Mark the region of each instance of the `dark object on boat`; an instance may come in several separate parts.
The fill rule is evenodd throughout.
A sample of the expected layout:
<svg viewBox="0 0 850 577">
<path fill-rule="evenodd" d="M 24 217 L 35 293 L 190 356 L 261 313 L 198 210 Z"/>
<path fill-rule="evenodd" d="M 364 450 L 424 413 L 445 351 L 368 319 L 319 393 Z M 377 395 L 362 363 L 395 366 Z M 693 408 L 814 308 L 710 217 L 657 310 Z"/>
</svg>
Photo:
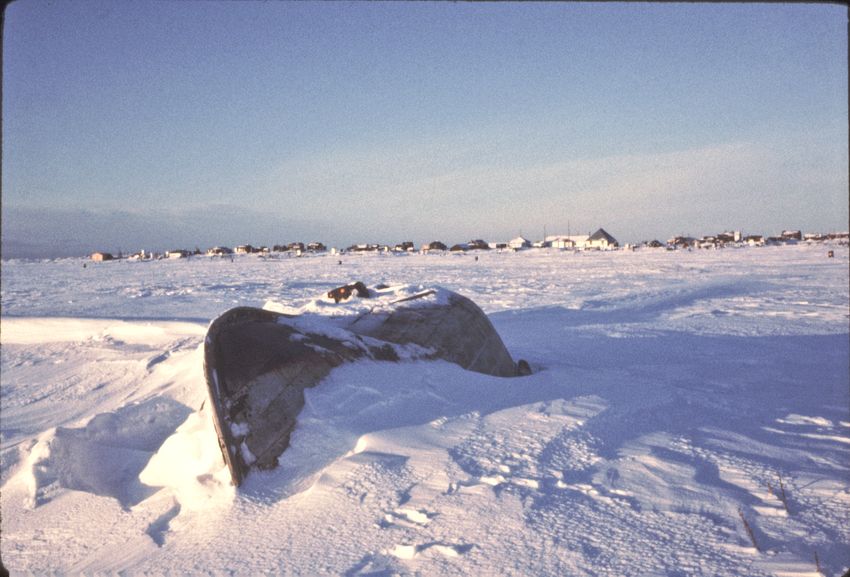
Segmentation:
<svg viewBox="0 0 850 577">
<path fill-rule="evenodd" d="M 363 282 L 358 281 L 354 283 L 336 288 L 328 292 L 328 298 L 333 298 L 336 304 L 343 300 L 347 300 L 355 292 L 360 298 L 370 298 L 371 296 L 368 289 Z"/>
<path fill-rule="evenodd" d="M 526 376 L 531 374 L 532 372 L 531 368 L 528 362 L 524 359 L 520 359 L 517 364 L 517 376 Z"/>
<path fill-rule="evenodd" d="M 317 385 L 335 367 L 353 360 L 398 361 L 401 356 L 410 359 L 443 359 L 457 364 L 465 369 L 500 377 L 528 375 L 531 371 L 527 361 L 514 362 L 492 324 L 480 308 L 467 298 L 444 289 L 430 289 L 402 299 L 380 301 L 367 312 L 360 314 L 304 317 L 245 307 L 235 308 L 223 314 L 210 325 L 205 339 L 204 370 L 220 447 L 234 484 L 238 486 L 251 468 L 270 469 L 278 465 L 278 458 L 288 446 L 297 416 L 304 405 L 304 389 Z M 348 295 L 372 296 L 364 283 L 346 284 Z M 327 294 L 338 303 L 335 290 Z"/>
</svg>

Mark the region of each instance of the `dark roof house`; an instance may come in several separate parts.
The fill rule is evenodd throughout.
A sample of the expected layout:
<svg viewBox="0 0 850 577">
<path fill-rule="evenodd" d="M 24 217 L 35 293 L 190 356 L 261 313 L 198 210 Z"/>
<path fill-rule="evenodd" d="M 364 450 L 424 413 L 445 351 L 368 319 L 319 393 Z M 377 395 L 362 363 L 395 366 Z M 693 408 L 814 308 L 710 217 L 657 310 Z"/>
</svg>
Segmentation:
<svg viewBox="0 0 850 577">
<path fill-rule="evenodd" d="M 433 241 L 423 246 L 423 250 L 427 251 L 432 250 L 436 250 L 445 251 L 449 248 L 445 244 L 439 241 Z"/>
<path fill-rule="evenodd" d="M 98 262 L 113 260 L 114 258 L 112 254 L 103 252 L 94 252 L 91 256 L 91 260 Z"/>
<path fill-rule="evenodd" d="M 587 245 L 593 248 L 609 248 L 618 247 L 619 245 L 617 240 L 603 229 L 600 228 L 588 238 Z"/>
</svg>

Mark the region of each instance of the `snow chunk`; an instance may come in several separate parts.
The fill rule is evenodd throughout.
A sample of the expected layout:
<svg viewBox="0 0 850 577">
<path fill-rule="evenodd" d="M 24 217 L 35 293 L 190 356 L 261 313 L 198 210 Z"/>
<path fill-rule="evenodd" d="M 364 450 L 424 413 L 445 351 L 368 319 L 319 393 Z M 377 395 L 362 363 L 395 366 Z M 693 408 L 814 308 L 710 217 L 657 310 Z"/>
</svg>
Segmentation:
<svg viewBox="0 0 850 577">
<path fill-rule="evenodd" d="M 230 502 L 235 494 L 234 488 L 230 484 L 229 473 L 222 460 L 218 445 L 217 438 L 210 415 L 203 411 L 190 414 L 186 420 L 162 445 L 138 477 L 140 481 L 148 486 L 170 488 L 174 493 L 177 500 L 183 510 L 199 510 Z"/>
</svg>

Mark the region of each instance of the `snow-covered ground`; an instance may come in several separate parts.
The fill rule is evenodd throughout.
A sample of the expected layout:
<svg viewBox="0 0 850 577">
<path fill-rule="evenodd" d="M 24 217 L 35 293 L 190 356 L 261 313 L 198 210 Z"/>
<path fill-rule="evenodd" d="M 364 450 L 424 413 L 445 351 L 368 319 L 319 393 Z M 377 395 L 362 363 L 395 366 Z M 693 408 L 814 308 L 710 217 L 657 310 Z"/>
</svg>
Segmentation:
<svg viewBox="0 0 850 577">
<path fill-rule="evenodd" d="M 850 300 L 847 246 L 797 246 L 683 252 L 653 250 L 587 253 L 540 251 L 470 255 L 373 255 L 262 259 L 255 256 L 154 262 L 8 261 L 2 263 L 2 413 L 0 417 L 2 469 L 2 561 L 14 573 L 445 575 L 818 575 L 840 575 L 850 567 Z M 509 380 L 469 372 L 447 362 L 355 363 L 340 367 L 309 393 L 290 446 L 276 470 L 251 474 L 238 490 L 229 485 L 205 402 L 201 344 L 209 321 L 236 305 L 304 308 L 329 289 L 357 279 L 369 285 L 441 285 L 471 298 L 487 312 L 514 357 L 528 359 L 535 373 Z"/>
</svg>

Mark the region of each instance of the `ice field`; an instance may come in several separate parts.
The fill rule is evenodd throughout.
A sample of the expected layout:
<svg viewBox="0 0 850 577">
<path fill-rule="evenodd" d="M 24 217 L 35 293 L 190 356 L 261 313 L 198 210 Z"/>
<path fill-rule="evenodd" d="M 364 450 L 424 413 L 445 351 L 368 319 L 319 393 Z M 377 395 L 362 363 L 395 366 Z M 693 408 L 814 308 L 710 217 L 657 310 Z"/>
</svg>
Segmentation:
<svg viewBox="0 0 850 577">
<path fill-rule="evenodd" d="M 850 568 L 850 295 L 848 246 L 803 245 L 691 251 L 653 250 L 572 253 L 543 249 L 513 253 L 328 255 L 268 258 L 250 255 L 143 262 L 3 261 L 0 384 L 1 561 L 13 574 L 460 575 L 841 575 Z M 329 289 L 359 279 L 368 285 L 441 285 L 472 299 L 488 314 L 514 358 L 528 360 L 534 373 L 511 380 L 469 372 L 445 361 L 359 362 L 339 367 L 307 394 L 307 403 L 278 469 L 252 473 L 237 490 L 229 483 L 205 401 L 202 342 L 209 322 L 231 307 L 243 305 L 293 311 L 310 310 Z"/>
</svg>

